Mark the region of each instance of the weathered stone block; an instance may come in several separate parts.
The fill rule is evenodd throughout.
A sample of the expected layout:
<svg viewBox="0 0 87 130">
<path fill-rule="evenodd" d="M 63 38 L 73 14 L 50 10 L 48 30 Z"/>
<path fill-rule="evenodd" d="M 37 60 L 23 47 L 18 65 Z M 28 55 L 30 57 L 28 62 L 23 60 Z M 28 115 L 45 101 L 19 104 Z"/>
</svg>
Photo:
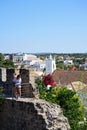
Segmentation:
<svg viewBox="0 0 87 130">
<path fill-rule="evenodd" d="M 13 100 L 10 98 L 8 99 L 6 99 L 3 105 L 4 105 L 3 110 L 4 111 L 0 112 L 0 119 L 1 121 L 0 126 L 0 130 L 70 130 L 70 127 L 68 121 L 66 117 L 65 118 L 61 109 L 60 106 L 46 102 L 46 101 L 40 99 L 30 98 L 22 98 L 17 100 Z"/>
</svg>

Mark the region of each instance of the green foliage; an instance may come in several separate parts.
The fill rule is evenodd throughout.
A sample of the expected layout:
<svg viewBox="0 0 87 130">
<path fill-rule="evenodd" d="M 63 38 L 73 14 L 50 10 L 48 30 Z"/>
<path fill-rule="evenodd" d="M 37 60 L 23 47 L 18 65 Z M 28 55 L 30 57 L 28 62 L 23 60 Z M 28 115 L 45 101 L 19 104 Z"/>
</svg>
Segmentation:
<svg viewBox="0 0 87 130">
<path fill-rule="evenodd" d="M 16 68 L 16 67 L 13 62 L 12 60 L 6 60 L 4 59 L 4 55 L 0 53 L 0 67 L 7 68 Z"/>
<path fill-rule="evenodd" d="M 78 126 L 78 130 L 87 130 L 87 121 L 85 120 L 81 122 L 79 122 Z"/>
<path fill-rule="evenodd" d="M 2 105 L 4 101 L 4 96 L 2 92 L 3 92 L 3 89 L 0 85 L 0 112 L 2 109 Z"/>
<path fill-rule="evenodd" d="M 64 62 L 62 61 L 57 61 L 56 63 L 56 67 L 62 69 L 64 69 Z"/>
<path fill-rule="evenodd" d="M 1 63 L 4 59 L 4 55 L 1 53 L 0 54 L 0 61 Z"/>
<path fill-rule="evenodd" d="M 37 81 L 36 82 L 38 86 L 40 95 L 40 98 L 47 100 L 46 101 L 60 105 L 63 110 L 65 116 L 68 118 L 70 126 L 71 126 L 71 130 L 87 130 L 84 128 L 87 128 L 87 123 L 84 123 L 84 114 L 85 112 L 84 107 L 81 101 L 80 100 L 79 96 L 76 95 L 76 92 L 72 91 L 73 90 L 68 90 L 66 87 L 62 86 L 60 87 L 62 88 L 56 87 L 51 87 L 49 91 L 45 88 L 48 88 L 43 84 L 41 79 L 39 78 L 35 80 Z M 79 121 L 80 123 L 81 121 L 85 124 L 81 125 L 79 125 Z"/>
<path fill-rule="evenodd" d="M 59 105 L 63 108 L 64 115 L 68 118 L 71 128 L 71 130 L 78 130 L 79 124 L 80 121 L 84 121 L 84 111 L 85 113 L 84 107 L 81 101 L 80 102 L 80 98 L 75 94 L 76 93 L 71 90 L 66 89 L 68 88 L 63 87 L 63 89 L 62 87 L 58 93 L 58 97 L 57 97 Z"/>
<path fill-rule="evenodd" d="M 4 60 L 3 66 L 5 66 L 5 68 L 14 68 L 15 67 L 13 61 L 11 60 Z"/>
<path fill-rule="evenodd" d="M 0 67 L 4 66 L 3 65 L 4 57 L 0 52 Z"/>
<path fill-rule="evenodd" d="M 42 99 L 46 99 L 44 100 L 54 103 L 56 103 L 57 97 L 58 88 L 52 87 L 51 86 L 50 90 L 47 90 L 46 84 L 45 86 L 40 78 L 37 78 L 35 81 L 35 82 L 38 86 L 39 91 L 40 95 L 41 100 Z"/>
<path fill-rule="evenodd" d="M 66 102 L 67 101 L 73 96 L 74 96 L 75 92 L 70 90 L 67 91 L 66 87 L 61 87 L 63 88 L 60 88 L 57 99 L 58 99 L 58 103 L 64 108 L 66 108 L 67 105 Z"/>
</svg>

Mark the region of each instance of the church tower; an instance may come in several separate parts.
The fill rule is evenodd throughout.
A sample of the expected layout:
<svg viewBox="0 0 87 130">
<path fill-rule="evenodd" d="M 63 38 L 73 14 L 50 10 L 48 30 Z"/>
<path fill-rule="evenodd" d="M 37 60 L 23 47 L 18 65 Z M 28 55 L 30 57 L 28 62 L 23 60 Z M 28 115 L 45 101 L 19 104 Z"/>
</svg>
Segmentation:
<svg viewBox="0 0 87 130">
<path fill-rule="evenodd" d="M 53 72 L 56 68 L 55 58 L 54 57 L 53 59 L 51 54 L 49 57 L 45 59 L 46 69 L 46 74 L 52 74 Z"/>
</svg>

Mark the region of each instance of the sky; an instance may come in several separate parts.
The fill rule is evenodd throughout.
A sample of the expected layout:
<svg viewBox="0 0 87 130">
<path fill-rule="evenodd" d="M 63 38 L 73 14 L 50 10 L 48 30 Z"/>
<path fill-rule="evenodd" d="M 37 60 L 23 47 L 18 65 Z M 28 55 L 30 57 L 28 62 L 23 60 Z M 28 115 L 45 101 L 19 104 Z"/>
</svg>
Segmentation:
<svg viewBox="0 0 87 130">
<path fill-rule="evenodd" d="M 17 52 L 26 53 L 40 53 L 44 52 L 49 53 L 87 53 L 87 0 L 0 0 L 0 53 L 19 53 Z"/>
</svg>

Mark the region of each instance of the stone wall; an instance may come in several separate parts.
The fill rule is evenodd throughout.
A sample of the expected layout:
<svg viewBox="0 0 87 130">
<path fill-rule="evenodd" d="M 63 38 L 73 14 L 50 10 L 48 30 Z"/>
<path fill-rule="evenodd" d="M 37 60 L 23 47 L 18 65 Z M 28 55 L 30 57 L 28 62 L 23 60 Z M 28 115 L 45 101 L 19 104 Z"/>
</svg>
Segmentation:
<svg viewBox="0 0 87 130">
<path fill-rule="evenodd" d="M 22 81 L 22 96 L 25 97 L 23 96 L 28 97 L 35 97 L 34 91 L 34 87 L 33 84 L 30 83 L 30 74 L 29 70 L 23 69 L 9 69 L 1 68 L 0 71 L 0 86 L 3 86 L 5 95 L 8 96 L 12 96 L 13 92 L 12 94 L 13 86 L 13 81 L 12 83 L 13 75 L 14 73 L 19 74 L 21 75 Z"/>
<path fill-rule="evenodd" d="M 4 102 L 2 107 L 2 111 L 0 113 L 0 130 L 70 130 L 70 127 L 68 121 L 66 117 L 65 118 L 61 109 L 58 105 L 51 104 L 38 98 L 38 92 L 35 88 L 34 75 L 32 79 L 30 76 L 30 71 L 28 70 L 23 69 L 19 70 L 15 69 L 0 69 L 0 85 L 4 87 L 4 91 L 6 95 L 6 98 Z M 22 98 L 14 99 L 12 95 L 13 85 L 12 81 L 13 75 L 14 73 L 19 74 L 19 73 L 21 74 L 22 82 Z"/>
<path fill-rule="evenodd" d="M 51 104 L 45 101 L 40 99 L 30 98 L 23 98 L 16 100 L 9 98 L 10 99 L 6 99 L 3 105 L 3 108 L 1 112 L 0 113 L 0 130 L 70 130 L 70 126 L 69 126 L 67 118 L 63 116 L 63 113 L 61 109 L 58 105 Z"/>
</svg>

